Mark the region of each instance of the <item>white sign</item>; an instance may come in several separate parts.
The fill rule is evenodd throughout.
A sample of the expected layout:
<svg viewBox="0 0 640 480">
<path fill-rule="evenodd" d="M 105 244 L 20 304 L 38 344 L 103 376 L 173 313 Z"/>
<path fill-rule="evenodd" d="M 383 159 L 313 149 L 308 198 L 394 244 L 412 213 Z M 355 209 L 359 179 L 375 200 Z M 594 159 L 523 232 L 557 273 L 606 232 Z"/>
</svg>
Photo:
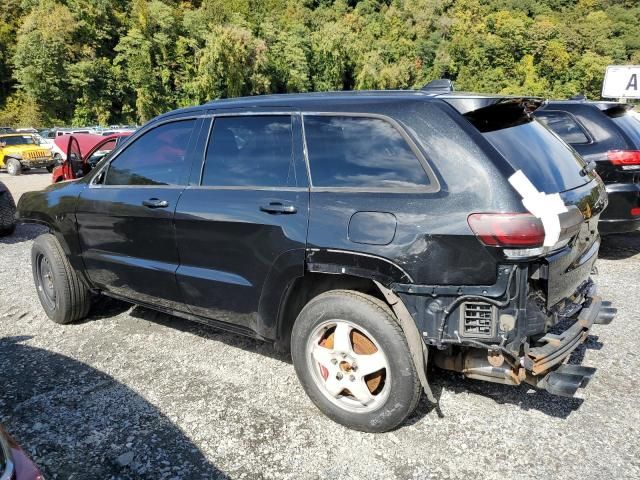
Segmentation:
<svg viewBox="0 0 640 480">
<path fill-rule="evenodd" d="M 640 66 L 627 66 L 617 65 L 607 67 L 602 89 L 602 97 L 609 98 L 640 98 Z"/>
</svg>

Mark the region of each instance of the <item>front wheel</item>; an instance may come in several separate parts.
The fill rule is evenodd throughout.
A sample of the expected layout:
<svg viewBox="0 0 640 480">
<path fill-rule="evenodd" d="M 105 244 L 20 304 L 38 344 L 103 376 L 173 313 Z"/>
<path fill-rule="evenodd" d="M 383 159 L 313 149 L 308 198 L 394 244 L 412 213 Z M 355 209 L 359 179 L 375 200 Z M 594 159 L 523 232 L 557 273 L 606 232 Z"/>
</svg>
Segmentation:
<svg viewBox="0 0 640 480">
<path fill-rule="evenodd" d="M 21 174 L 22 170 L 22 166 L 19 160 L 12 158 L 10 158 L 5 161 L 6 165 L 7 173 L 12 176 L 16 176 Z"/>
<path fill-rule="evenodd" d="M 302 310 L 295 323 L 292 334 L 291 349 L 295 370 L 307 394 L 319 409 L 333 420 L 350 428 L 368 432 L 383 432 L 394 428 L 404 421 L 415 408 L 420 397 L 421 390 L 419 381 L 404 334 L 387 305 L 378 299 L 356 291 L 335 290 L 321 294 L 310 301 Z"/>
<path fill-rule="evenodd" d="M 13 198 L 8 190 L 4 191 L 0 191 L 0 236 L 10 235 L 15 230 L 15 219 L 16 207 Z M 0 186 L 2 185 L 0 181 Z"/>
<path fill-rule="evenodd" d="M 84 318 L 88 313 L 90 306 L 90 293 L 87 287 L 80 280 L 75 270 L 69 262 L 57 239 L 51 234 L 43 234 L 36 238 L 33 245 L 31 257 L 34 280 L 40 302 L 48 317 L 56 323 L 65 324 Z"/>
</svg>

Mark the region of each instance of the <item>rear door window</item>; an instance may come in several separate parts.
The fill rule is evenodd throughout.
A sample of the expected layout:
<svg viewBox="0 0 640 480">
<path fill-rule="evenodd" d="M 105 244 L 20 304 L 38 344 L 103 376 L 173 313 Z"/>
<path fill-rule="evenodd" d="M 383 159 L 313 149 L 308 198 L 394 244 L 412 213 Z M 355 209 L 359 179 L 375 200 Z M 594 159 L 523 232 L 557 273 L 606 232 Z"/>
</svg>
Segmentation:
<svg viewBox="0 0 640 480">
<path fill-rule="evenodd" d="M 531 120 L 516 126 L 485 132 L 484 136 L 506 159 L 516 170 L 521 169 L 538 190 L 548 193 L 555 193 L 569 190 L 584 185 L 594 178 L 593 174 L 582 175 L 581 171 L 585 165 L 580 155 L 555 135 L 540 122 Z"/>
<path fill-rule="evenodd" d="M 293 139 L 291 115 L 258 115 L 254 116 L 235 116 L 215 118 L 207 152 L 202 181 L 202 186 L 284 187 L 296 187 L 297 181 L 293 158 Z"/>
<path fill-rule="evenodd" d="M 562 138 L 566 142 L 570 144 L 584 144 L 589 143 L 590 140 L 583 129 L 572 115 L 566 112 L 554 111 L 544 111 L 534 114 L 536 118 L 541 121 Z"/>
</svg>

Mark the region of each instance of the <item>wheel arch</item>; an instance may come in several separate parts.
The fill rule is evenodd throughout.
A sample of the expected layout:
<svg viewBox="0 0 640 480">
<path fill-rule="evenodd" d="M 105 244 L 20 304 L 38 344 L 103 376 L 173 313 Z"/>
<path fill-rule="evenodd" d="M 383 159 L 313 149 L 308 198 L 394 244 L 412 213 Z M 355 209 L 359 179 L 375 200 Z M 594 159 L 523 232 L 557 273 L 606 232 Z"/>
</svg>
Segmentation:
<svg viewBox="0 0 640 480">
<path fill-rule="evenodd" d="M 81 256 L 81 250 L 75 218 L 75 206 L 71 200 L 77 198 L 80 187 L 69 184 L 71 188 L 67 195 L 62 195 L 60 189 L 27 192 L 20 197 L 17 207 L 18 223 L 27 223 L 43 225 L 58 241 L 64 253 L 73 267 L 87 285 L 92 285 L 85 274 L 84 263 Z"/>
<path fill-rule="evenodd" d="M 278 348 L 284 351 L 288 351 L 290 347 L 291 333 L 295 322 L 300 312 L 310 300 L 325 292 L 332 290 L 352 290 L 367 294 L 386 302 L 385 298 L 372 279 L 350 274 L 336 274 L 324 272 L 307 272 L 305 275 L 292 280 L 283 293 L 278 311 L 275 340 Z"/>
<path fill-rule="evenodd" d="M 293 325 L 300 311 L 312 298 L 326 291 L 337 289 L 354 290 L 374 296 L 388 304 L 387 300 L 377 284 L 388 285 L 394 282 L 410 283 L 413 281 L 410 275 L 395 263 L 382 257 L 360 252 L 326 249 L 309 249 L 305 252 L 304 271 L 295 277 L 290 277 L 286 282 L 281 284 L 277 307 L 274 318 L 276 322 L 267 336 L 274 339 L 279 349 L 288 350 Z"/>
</svg>

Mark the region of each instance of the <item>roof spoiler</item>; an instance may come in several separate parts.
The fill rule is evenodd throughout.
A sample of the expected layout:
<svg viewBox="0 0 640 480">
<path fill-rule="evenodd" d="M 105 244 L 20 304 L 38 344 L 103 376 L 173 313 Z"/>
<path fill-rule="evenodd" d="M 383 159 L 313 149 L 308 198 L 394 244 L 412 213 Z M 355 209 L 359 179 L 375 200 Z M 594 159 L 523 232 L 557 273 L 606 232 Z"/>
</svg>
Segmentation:
<svg viewBox="0 0 640 480">
<path fill-rule="evenodd" d="M 454 92 L 454 86 L 452 81 L 448 79 L 436 79 L 429 82 L 420 89 L 423 91 L 427 91 L 448 92 Z"/>
<path fill-rule="evenodd" d="M 497 97 L 495 98 L 467 99 L 449 99 L 445 100 L 455 108 L 462 114 L 477 128 L 483 133 L 511 127 L 532 121 L 531 113 L 541 106 L 545 101 L 539 98 L 515 97 L 511 97 L 501 98 Z"/>
<path fill-rule="evenodd" d="M 606 104 L 598 105 L 602 112 L 609 117 L 614 118 L 622 116 L 626 114 L 630 110 L 634 109 L 634 104 L 622 103 L 612 103 Z"/>
</svg>

